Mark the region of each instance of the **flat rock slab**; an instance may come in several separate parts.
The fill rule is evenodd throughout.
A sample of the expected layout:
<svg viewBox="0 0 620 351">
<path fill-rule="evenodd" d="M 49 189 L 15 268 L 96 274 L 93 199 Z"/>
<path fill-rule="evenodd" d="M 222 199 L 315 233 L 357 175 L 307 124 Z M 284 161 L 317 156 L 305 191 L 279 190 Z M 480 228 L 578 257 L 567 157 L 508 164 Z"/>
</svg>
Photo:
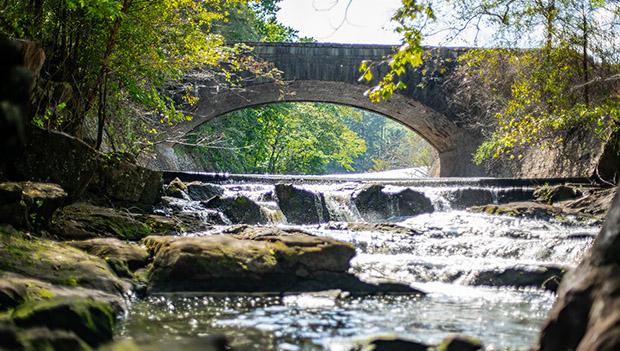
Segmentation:
<svg viewBox="0 0 620 351">
<path fill-rule="evenodd" d="M 421 293 L 403 284 L 367 284 L 347 272 L 350 267 L 349 262 L 355 254 L 355 247 L 348 243 L 329 238 L 314 236 L 304 232 L 291 230 L 287 231 L 272 227 L 261 227 L 239 226 L 232 229 L 227 233 L 198 237 L 151 236 L 144 239 L 144 243 L 154 257 L 149 276 L 149 291 L 154 292 L 179 291 L 226 292 L 273 292 L 316 291 L 334 289 L 364 293 Z"/>
</svg>

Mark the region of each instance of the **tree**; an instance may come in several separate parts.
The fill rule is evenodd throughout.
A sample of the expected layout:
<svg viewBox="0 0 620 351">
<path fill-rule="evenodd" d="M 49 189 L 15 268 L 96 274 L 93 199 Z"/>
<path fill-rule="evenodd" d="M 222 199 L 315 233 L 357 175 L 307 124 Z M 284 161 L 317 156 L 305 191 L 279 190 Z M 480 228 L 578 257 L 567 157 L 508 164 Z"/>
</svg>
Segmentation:
<svg viewBox="0 0 620 351">
<path fill-rule="evenodd" d="M 101 146 L 104 131 L 108 134 L 114 148 L 129 150 L 147 145 L 157 136 L 157 126 L 182 122 L 189 117 L 177 110 L 174 102 L 165 92 L 165 86 L 181 79 L 188 71 L 200 68 L 222 84 L 235 79 L 235 71 L 246 71 L 269 74 L 270 70 L 240 57 L 240 53 L 246 49 L 242 46 L 227 48 L 223 36 L 214 32 L 214 22 L 225 21 L 228 9 L 237 6 L 247 6 L 247 0 L 180 0 L 176 1 L 114 0 L 39 0 L 35 1 L 7 1 L 0 3 L 0 29 L 12 36 L 40 41 L 46 51 L 47 59 L 34 97 L 35 107 L 34 123 L 40 126 L 64 131 L 87 139 L 90 128 L 82 128 L 94 118 L 97 128 L 96 145 Z M 189 102 L 196 102 L 189 88 L 183 99 Z M 113 139 L 121 142 L 114 146 Z"/>
<path fill-rule="evenodd" d="M 496 33 L 487 44 L 507 48 L 517 48 L 525 44 L 527 49 L 506 50 L 498 49 L 474 50 L 460 58 L 461 73 L 481 84 L 464 81 L 466 100 L 471 102 L 471 97 L 485 97 L 492 102 L 476 102 L 475 107 L 482 113 L 493 117 L 488 139 L 477 151 L 474 161 L 479 162 L 489 158 L 506 155 L 511 158 L 519 157 L 519 149 L 533 145 L 545 146 L 550 142 L 560 141 L 574 129 L 586 130 L 605 138 L 617 130 L 620 119 L 620 99 L 612 94 L 612 88 L 607 83 L 620 79 L 620 58 L 618 54 L 620 2 L 610 0 L 473 0 L 435 0 L 423 1 L 403 0 L 402 5 L 393 18 L 403 36 L 403 46 L 390 58 L 388 71 L 368 93 L 372 101 L 388 100 L 396 90 L 404 87 L 397 79 L 406 69 L 419 66 L 423 58 L 422 41 L 425 33 L 447 31 L 450 38 L 473 35 L 474 44 L 478 44 L 478 33 L 483 30 Z M 513 63 L 512 76 L 492 80 L 506 62 Z M 370 63 L 361 64 L 362 78 L 368 81 L 375 81 Z M 443 21 L 434 22 L 438 10 Z M 471 111 L 472 105 L 465 105 L 463 109 Z"/>
<path fill-rule="evenodd" d="M 352 108 L 330 104 L 298 103 L 280 103 L 241 110 L 219 118 L 211 123 L 204 124 L 195 134 L 194 139 L 206 134 L 219 141 L 203 149 L 203 156 L 212 169 L 246 173 L 267 173 L 318 174 L 325 173 L 328 166 L 333 165 L 351 171 L 354 159 L 366 151 L 365 142 L 346 126 L 345 121 L 353 112 Z"/>
</svg>

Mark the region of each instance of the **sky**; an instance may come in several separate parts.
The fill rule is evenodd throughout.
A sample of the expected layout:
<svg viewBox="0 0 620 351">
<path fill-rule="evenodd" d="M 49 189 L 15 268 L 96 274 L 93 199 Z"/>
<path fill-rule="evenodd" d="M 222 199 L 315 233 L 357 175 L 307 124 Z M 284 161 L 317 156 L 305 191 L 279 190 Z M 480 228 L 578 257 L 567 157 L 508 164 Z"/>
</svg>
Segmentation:
<svg viewBox="0 0 620 351">
<path fill-rule="evenodd" d="M 393 32 L 390 26 L 390 17 L 401 4 L 401 0 L 353 0 L 348 11 L 347 21 L 343 22 L 347 0 L 283 0 L 278 4 L 281 8 L 278 14 L 278 19 L 284 24 L 299 30 L 299 37 L 312 37 L 321 42 L 346 43 L 377 44 L 397 44 L 401 41 L 399 35 Z"/>
</svg>

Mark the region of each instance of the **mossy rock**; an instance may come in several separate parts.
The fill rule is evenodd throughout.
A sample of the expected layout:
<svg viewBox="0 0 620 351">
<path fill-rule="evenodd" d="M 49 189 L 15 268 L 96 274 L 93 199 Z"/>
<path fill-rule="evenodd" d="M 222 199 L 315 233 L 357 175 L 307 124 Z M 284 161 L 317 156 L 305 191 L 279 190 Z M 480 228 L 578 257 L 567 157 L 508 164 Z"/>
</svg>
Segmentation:
<svg viewBox="0 0 620 351">
<path fill-rule="evenodd" d="M 284 230 L 274 227 L 256 227 L 240 225 L 220 234 L 196 237 L 149 236 L 143 240 L 149 251 L 154 257 L 149 273 L 149 290 L 155 292 L 166 291 L 251 292 L 288 292 L 319 291 L 333 289 L 340 289 L 355 293 L 387 293 L 422 294 L 421 292 L 403 284 L 371 284 L 363 282 L 348 272 L 350 259 L 355 255 L 355 248 L 352 244 L 329 238 L 314 236 L 304 232 L 295 230 Z"/>
<path fill-rule="evenodd" d="M 56 285 L 40 280 L 27 277 L 13 273 L 4 272 L 0 272 L 0 312 L 7 311 L 16 307 L 23 303 L 60 298 L 90 298 L 105 302 L 112 306 L 116 312 L 122 312 L 125 308 L 125 302 L 122 297 L 114 295 L 98 290 L 79 287 L 75 287 Z"/>
<path fill-rule="evenodd" d="M 494 215 L 505 215 L 509 216 L 548 220 L 562 214 L 562 210 L 560 208 L 549 205 L 532 202 L 516 202 L 498 205 L 489 204 L 491 205 L 469 207 L 469 210 L 473 212 L 479 212 Z"/>
<path fill-rule="evenodd" d="M 165 187 L 164 191 L 164 195 L 166 196 L 183 199 L 189 199 L 189 195 L 187 194 L 188 188 L 186 184 L 182 182 L 179 178 L 175 178 Z"/>
<path fill-rule="evenodd" d="M 28 237 L 24 234 L 9 227 L 0 227 L 0 270 L 15 273 L 27 277 L 40 280 L 54 284 L 73 287 L 77 286 L 100 290 L 113 294 L 123 294 L 129 290 L 129 285 L 118 278 L 110 269 L 107 263 L 102 259 L 65 244 L 45 239 Z"/>
<path fill-rule="evenodd" d="M 84 203 L 78 203 L 63 208 L 54 214 L 51 230 L 54 234 L 63 239 L 69 240 L 74 239 L 81 240 L 99 237 L 115 237 L 120 239 L 137 241 L 151 234 L 160 233 L 169 233 L 177 231 L 176 221 L 166 217 L 151 215 L 144 215 L 134 214 L 112 208 L 100 207 Z"/>
<path fill-rule="evenodd" d="M 256 202 L 244 195 L 232 197 L 215 196 L 202 204 L 207 208 L 216 209 L 221 212 L 234 224 L 267 224 L 269 221 L 262 211 L 260 207 Z"/>
<path fill-rule="evenodd" d="M 54 211 L 63 205 L 67 198 L 67 193 L 59 186 L 55 184 L 31 182 L 28 181 L 19 183 L 11 182 L 0 183 L 0 223 L 8 223 L 20 228 L 39 229 L 47 227 Z"/>
<path fill-rule="evenodd" d="M 90 346 L 77 336 L 74 332 L 61 330 L 52 330 L 42 327 L 38 327 L 25 329 L 16 327 L 12 322 L 6 323 L 0 323 L 0 350 L 7 350 L 32 351 L 39 351 L 43 350 L 50 351 L 62 351 L 66 350 L 77 351 L 89 351 L 93 350 Z"/>
<path fill-rule="evenodd" d="M 112 340 L 115 318 L 112 307 L 103 302 L 87 299 L 72 298 L 74 299 L 55 299 L 22 304 L 11 313 L 11 319 L 17 326 L 22 328 L 43 327 L 53 330 L 60 330 L 73 332 L 89 345 L 95 347 Z"/>
<path fill-rule="evenodd" d="M 114 238 L 97 238 L 88 240 L 67 242 L 67 244 L 91 254 L 104 259 L 109 263 L 113 261 L 131 271 L 145 267 L 149 258 L 149 255 L 145 247 L 139 244 L 124 241 Z"/>
</svg>

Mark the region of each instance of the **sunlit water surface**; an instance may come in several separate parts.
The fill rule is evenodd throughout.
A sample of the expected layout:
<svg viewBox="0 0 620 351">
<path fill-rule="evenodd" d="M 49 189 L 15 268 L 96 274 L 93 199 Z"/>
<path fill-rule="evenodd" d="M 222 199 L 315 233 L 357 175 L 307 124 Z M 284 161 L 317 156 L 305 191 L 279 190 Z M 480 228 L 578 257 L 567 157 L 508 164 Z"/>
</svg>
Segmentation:
<svg viewBox="0 0 620 351">
<path fill-rule="evenodd" d="M 473 282 L 480 273 L 516 268 L 525 271 L 549 267 L 572 268 L 579 262 L 598 230 L 596 226 L 562 224 L 551 221 L 512 218 L 452 210 L 447 195 L 450 189 L 428 188 L 423 190 L 434 203 L 437 212 L 406 218 L 392 218 L 392 222 L 411 229 L 411 233 L 335 230 L 326 225 L 300 226 L 306 231 L 350 242 L 356 246 L 358 253 L 352 262 L 351 271 L 365 280 L 390 280 L 409 284 L 428 293 L 426 297 L 404 296 L 376 296 L 333 298 L 303 294 L 286 296 L 162 295 L 135 301 L 118 331 L 118 335 L 153 345 L 184 345 L 179 349 L 200 350 L 205 337 L 217 333 L 227 334 L 236 350 L 321 350 L 344 351 L 356 340 L 373 335 L 396 335 L 431 344 L 451 334 L 462 334 L 480 338 L 489 350 L 528 349 L 535 343 L 538 332 L 555 298 L 555 294 L 534 287 L 522 288 L 473 286 Z M 351 185 L 313 186 L 306 188 L 323 192 L 330 208 L 343 221 L 359 221 L 359 215 L 350 204 Z M 272 210 L 277 207 L 269 195 L 270 185 L 229 185 L 226 190 L 229 195 L 241 193 L 263 204 Z M 209 235 L 219 229 L 187 235 Z M 284 223 L 273 223 L 285 227 L 292 227 Z"/>
</svg>

